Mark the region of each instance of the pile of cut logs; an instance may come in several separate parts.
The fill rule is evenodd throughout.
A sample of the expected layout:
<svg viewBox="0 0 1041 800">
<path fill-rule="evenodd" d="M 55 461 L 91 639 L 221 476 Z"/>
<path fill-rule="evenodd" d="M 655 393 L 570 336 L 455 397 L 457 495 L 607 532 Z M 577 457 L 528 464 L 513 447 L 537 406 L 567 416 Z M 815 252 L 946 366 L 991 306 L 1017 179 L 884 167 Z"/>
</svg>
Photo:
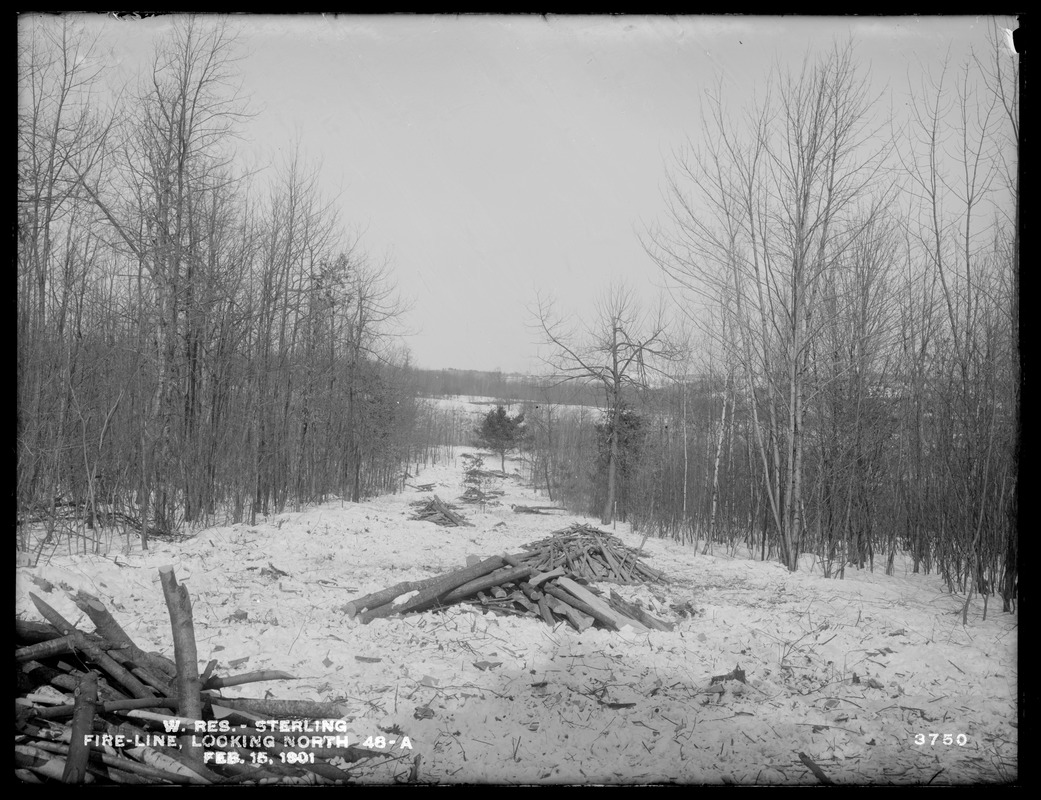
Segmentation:
<svg viewBox="0 0 1041 800">
<path fill-rule="evenodd" d="M 416 501 L 411 504 L 416 511 L 412 517 L 413 520 L 429 521 L 442 526 L 472 526 L 462 515 L 455 513 L 452 507 L 445 503 L 435 494 L 430 501 Z"/>
<path fill-rule="evenodd" d="M 472 556 L 467 567 L 421 581 L 406 581 L 348 602 L 341 610 L 365 624 L 375 619 L 439 608 L 466 601 L 493 613 L 540 618 L 551 625 L 562 619 L 580 631 L 594 625 L 616 631 L 628 625 L 638 631 L 672 629 L 672 625 L 651 615 L 638 606 L 627 602 L 612 590 L 608 600 L 596 589 L 583 583 L 585 579 L 610 580 L 633 582 L 641 575 L 652 581 L 662 581 L 663 575 L 641 563 L 632 550 L 610 535 L 587 527 L 577 525 L 559 532 L 548 539 L 528 546 L 526 552 L 478 560 Z M 613 562 L 615 571 L 609 576 L 605 567 Z"/>
<path fill-rule="evenodd" d="M 139 649 L 98 599 L 81 592 L 71 598 L 96 626 L 94 632 L 82 633 L 36 594 L 29 595 L 47 624 L 16 620 L 15 777 L 25 783 L 49 782 L 123 784 L 349 783 L 356 777 L 343 768 L 349 763 L 386 754 L 357 746 L 311 746 L 301 759 L 299 738 L 271 734 L 270 720 L 322 720 L 300 724 L 294 730 L 328 730 L 321 725 L 344 717 L 346 709 L 335 703 L 219 696 L 216 690 L 259 681 L 294 679 L 287 672 L 265 671 L 225 677 L 214 676 L 215 660 L 199 675 L 190 604 L 185 586 L 177 584 L 172 568 L 161 568 L 160 577 L 173 625 L 176 661 Z"/>
<path fill-rule="evenodd" d="M 596 581 L 611 581 L 627 584 L 646 582 L 660 583 L 665 581 L 664 574 L 649 567 L 639 560 L 640 550 L 628 547 L 617 537 L 590 526 L 577 523 L 553 533 L 549 538 L 523 546 L 536 558 L 535 564 L 538 570 L 550 570 L 564 566 L 570 574 Z"/>
</svg>

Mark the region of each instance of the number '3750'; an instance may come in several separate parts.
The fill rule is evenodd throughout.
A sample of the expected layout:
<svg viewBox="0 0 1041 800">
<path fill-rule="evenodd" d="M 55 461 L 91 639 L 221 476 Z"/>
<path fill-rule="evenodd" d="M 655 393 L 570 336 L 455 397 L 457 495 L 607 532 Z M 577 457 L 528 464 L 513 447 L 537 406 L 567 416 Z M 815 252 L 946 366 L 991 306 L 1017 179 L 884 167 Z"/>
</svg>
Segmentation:
<svg viewBox="0 0 1041 800">
<path fill-rule="evenodd" d="M 949 746 L 956 744 L 959 746 L 964 746 L 968 743 L 968 738 L 966 734 L 962 733 L 955 735 L 949 733 L 941 734 L 937 733 L 929 734 L 924 734 L 920 733 L 914 735 L 914 745 L 935 745 L 940 744 Z"/>
</svg>

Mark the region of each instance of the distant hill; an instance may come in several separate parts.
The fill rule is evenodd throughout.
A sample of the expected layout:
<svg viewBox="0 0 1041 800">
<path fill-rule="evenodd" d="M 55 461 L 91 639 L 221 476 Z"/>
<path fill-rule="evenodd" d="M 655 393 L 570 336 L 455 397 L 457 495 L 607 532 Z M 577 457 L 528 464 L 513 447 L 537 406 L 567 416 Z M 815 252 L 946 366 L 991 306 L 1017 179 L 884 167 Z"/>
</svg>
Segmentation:
<svg viewBox="0 0 1041 800">
<path fill-rule="evenodd" d="M 491 371 L 452 369 L 426 369 L 412 368 L 412 374 L 418 394 L 429 397 L 458 396 L 479 396 L 516 401 L 547 402 L 597 406 L 602 400 L 602 392 L 595 387 L 573 382 L 557 386 L 552 385 L 553 381 L 545 376 L 539 376 Z"/>
</svg>

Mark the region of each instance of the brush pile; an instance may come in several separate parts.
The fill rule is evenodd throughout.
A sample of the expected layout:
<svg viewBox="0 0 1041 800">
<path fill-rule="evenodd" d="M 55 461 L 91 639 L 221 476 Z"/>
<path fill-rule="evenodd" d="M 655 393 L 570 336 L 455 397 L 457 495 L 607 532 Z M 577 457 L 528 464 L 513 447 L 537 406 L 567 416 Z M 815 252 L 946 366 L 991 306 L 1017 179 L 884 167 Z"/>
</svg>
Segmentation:
<svg viewBox="0 0 1041 800">
<path fill-rule="evenodd" d="M 98 599 L 81 591 L 71 598 L 96 627 L 92 633 L 79 630 L 34 593 L 29 596 L 46 623 L 16 620 L 15 776 L 24 783 L 131 784 L 350 783 L 356 779 L 346 765 L 386 754 L 357 746 L 358 737 L 346 730 L 346 708 L 333 703 L 220 696 L 221 689 L 253 682 L 294 679 L 285 672 L 266 671 L 223 677 L 213 674 L 218 662 L 212 660 L 200 676 L 188 595 L 167 566 L 159 571 L 172 621 L 176 661 L 139 649 Z"/>
<path fill-rule="evenodd" d="M 607 581 L 629 584 L 648 582 L 657 583 L 665 582 L 664 575 L 639 561 L 640 551 L 626 546 L 617 537 L 590 526 L 577 523 L 555 532 L 543 540 L 522 546 L 532 553 L 537 569 L 546 571 L 561 567 L 566 568 L 569 574 L 594 581 Z"/>
<path fill-rule="evenodd" d="M 472 526 L 462 515 L 455 513 L 452 506 L 448 505 L 435 494 L 430 501 L 415 501 L 410 505 L 416 510 L 411 519 L 416 520 L 428 521 L 443 526 Z"/>
<path fill-rule="evenodd" d="M 625 546 L 615 537 L 587 526 L 573 525 L 542 541 L 527 545 L 524 553 L 496 556 L 481 560 L 471 556 L 466 567 L 421 581 L 406 581 L 351 601 L 341 608 L 348 616 L 366 624 L 376 619 L 436 609 L 463 602 L 479 606 L 486 612 L 540 618 L 552 626 L 563 619 L 580 632 L 593 625 L 612 630 L 619 630 L 627 626 L 639 631 L 672 629 L 672 625 L 654 617 L 638 606 L 627 602 L 612 591 L 608 600 L 587 581 L 644 582 L 661 582 L 665 576 L 641 563 L 637 552 Z"/>
<path fill-rule="evenodd" d="M 496 498 L 504 497 L 505 492 L 501 490 L 489 490 L 485 491 L 477 487 L 468 487 L 458 499 L 461 502 L 472 504 L 493 505 L 499 505 L 500 501 Z"/>
</svg>

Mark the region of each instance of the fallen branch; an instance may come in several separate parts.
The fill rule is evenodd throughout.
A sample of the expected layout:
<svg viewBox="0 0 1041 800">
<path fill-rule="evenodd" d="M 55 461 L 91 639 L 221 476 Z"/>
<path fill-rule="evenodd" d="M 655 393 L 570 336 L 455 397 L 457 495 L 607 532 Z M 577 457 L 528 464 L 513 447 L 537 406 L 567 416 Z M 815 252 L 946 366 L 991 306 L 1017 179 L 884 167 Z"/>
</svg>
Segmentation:
<svg viewBox="0 0 1041 800">
<path fill-rule="evenodd" d="M 139 698 L 154 697 L 155 693 L 119 664 L 98 645 L 77 629 L 44 601 L 35 594 L 30 592 L 30 598 L 42 616 L 62 633 L 67 635 L 73 647 L 86 656 L 134 696 Z"/>
<path fill-rule="evenodd" d="M 15 651 L 15 662 L 24 662 L 44 659 L 52 656 L 76 653 L 73 644 L 74 635 L 70 634 L 20 648 Z"/>
<path fill-rule="evenodd" d="M 834 783 L 823 771 L 823 770 L 804 753 L 800 752 L 798 755 L 803 764 L 816 776 L 820 783 L 830 785 Z"/>
<path fill-rule="evenodd" d="M 137 665 L 122 651 L 115 649 L 111 649 L 107 652 L 113 659 L 146 685 L 150 687 L 163 696 L 170 696 L 175 694 L 171 681 L 165 674 L 157 675 L 146 668 Z"/>
<path fill-rule="evenodd" d="M 80 590 L 73 598 L 74 602 L 94 623 L 97 633 L 113 644 L 126 646 L 130 658 L 171 680 L 176 673 L 176 665 L 171 661 L 159 655 L 141 650 L 112 616 L 98 598 Z"/>
<path fill-rule="evenodd" d="M 270 670 L 246 673 L 236 676 L 223 677 L 217 676 L 208 678 L 202 685 L 203 690 L 224 688 L 256 682 L 276 680 L 296 680 L 295 676 L 283 671 Z"/>
<path fill-rule="evenodd" d="M 135 698 L 133 699 L 114 701 L 96 705 L 96 712 L 100 714 L 108 714 L 118 711 L 134 710 L 166 707 L 175 708 L 177 703 L 176 698 Z M 43 709 L 33 709 L 33 716 L 40 719 L 55 720 L 73 716 L 76 709 L 76 705 L 61 705 Z"/>
</svg>

